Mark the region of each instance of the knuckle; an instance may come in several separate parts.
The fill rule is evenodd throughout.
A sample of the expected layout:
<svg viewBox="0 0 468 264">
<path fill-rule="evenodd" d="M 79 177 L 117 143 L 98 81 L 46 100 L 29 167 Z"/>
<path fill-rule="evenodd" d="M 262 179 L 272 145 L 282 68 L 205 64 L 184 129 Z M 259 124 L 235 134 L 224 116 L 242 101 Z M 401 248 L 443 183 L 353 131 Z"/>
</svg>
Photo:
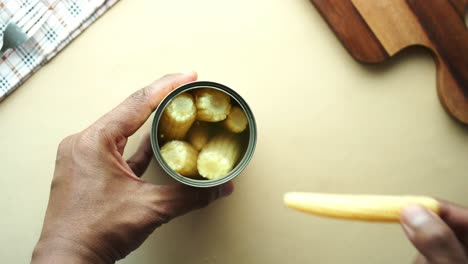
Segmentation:
<svg viewBox="0 0 468 264">
<path fill-rule="evenodd" d="M 59 144 L 57 148 L 57 160 L 58 160 L 64 156 L 66 156 L 69 151 L 70 151 L 70 147 L 75 136 L 73 134 L 62 139 Z"/>
<path fill-rule="evenodd" d="M 141 114 L 141 109 L 153 109 L 152 102 L 153 101 L 150 90 L 150 87 L 144 87 L 133 93 L 129 97 L 122 106 L 123 106 L 123 110 L 128 117 L 128 119 L 138 119 Z M 120 127 L 127 124 L 119 122 Z"/>
<path fill-rule="evenodd" d="M 80 134 L 75 143 L 75 147 L 78 153 L 83 153 L 87 154 L 95 151 L 100 150 L 103 148 L 107 149 L 113 145 L 115 139 L 120 139 L 121 135 L 117 134 L 115 129 L 109 129 L 115 124 L 111 122 L 104 124 L 95 124 Z"/>
<path fill-rule="evenodd" d="M 144 87 L 135 92 L 131 95 L 130 96 L 131 101 L 135 101 L 139 103 L 143 103 L 147 102 L 150 96 L 149 93 L 148 87 Z"/>
<path fill-rule="evenodd" d="M 93 141 L 94 137 L 87 134 L 88 133 L 83 133 L 78 135 L 77 135 L 74 141 L 73 146 L 73 152 L 74 154 L 83 155 L 88 155 L 93 152 L 96 146 L 95 142 Z M 102 133 L 101 131 L 97 131 L 98 134 Z"/>
<path fill-rule="evenodd" d="M 155 208 L 152 209 L 156 216 L 156 221 L 160 224 L 165 224 L 169 222 L 172 218 L 172 209 L 167 205 L 161 205 L 153 207 Z"/>
<path fill-rule="evenodd" d="M 112 122 L 109 122 L 111 123 L 105 125 L 99 124 L 95 125 L 93 128 L 88 131 L 85 131 L 80 140 L 80 143 L 86 143 L 86 141 L 91 141 L 91 139 L 95 139 L 97 141 L 101 141 L 105 140 L 109 138 L 109 127 L 112 127 Z"/>
<path fill-rule="evenodd" d="M 143 187 L 142 192 L 148 194 L 145 195 L 144 204 L 146 204 L 147 211 L 152 215 L 152 217 L 158 225 L 168 223 L 173 217 L 175 209 L 175 203 L 171 202 L 162 191 L 163 187 L 161 186 L 157 186 L 148 184 L 144 184 Z"/>
</svg>

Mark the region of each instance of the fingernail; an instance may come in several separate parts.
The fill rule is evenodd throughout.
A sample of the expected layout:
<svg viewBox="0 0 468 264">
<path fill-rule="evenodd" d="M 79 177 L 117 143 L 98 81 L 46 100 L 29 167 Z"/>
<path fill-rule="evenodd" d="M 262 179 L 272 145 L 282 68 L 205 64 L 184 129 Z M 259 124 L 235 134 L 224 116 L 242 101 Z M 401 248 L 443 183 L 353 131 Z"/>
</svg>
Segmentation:
<svg viewBox="0 0 468 264">
<path fill-rule="evenodd" d="M 428 222 L 430 221 L 430 216 L 429 212 L 420 206 L 413 205 L 405 208 L 402 212 L 402 216 L 404 219 L 404 226 L 405 224 L 407 229 L 413 229 L 418 228 L 424 225 Z"/>
<path fill-rule="evenodd" d="M 233 191 L 233 184 L 229 183 L 225 184 L 224 184 L 219 187 L 219 196 L 222 197 L 230 195 Z"/>
</svg>

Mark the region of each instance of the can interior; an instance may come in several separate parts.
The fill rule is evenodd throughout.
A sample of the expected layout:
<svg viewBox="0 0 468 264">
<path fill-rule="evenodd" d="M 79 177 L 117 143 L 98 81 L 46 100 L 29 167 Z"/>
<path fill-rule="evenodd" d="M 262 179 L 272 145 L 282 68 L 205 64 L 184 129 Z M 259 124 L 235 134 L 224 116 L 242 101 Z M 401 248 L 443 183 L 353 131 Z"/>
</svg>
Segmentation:
<svg viewBox="0 0 468 264">
<path fill-rule="evenodd" d="M 256 141 L 256 124 L 252 113 L 249 107 L 243 99 L 233 90 L 221 84 L 210 82 L 195 82 L 181 86 L 166 96 L 156 110 L 152 128 L 151 139 L 154 154 L 159 163 L 167 173 L 177 180 L 185 184 L 197 187 L 207 187 L 219 185 L 228 181 L 240 174 L 249 162 L 253 154 Z M 238 106 L 244 111 L 248 121 L 247 128 L 242 132 L 238 134 L 241 144 L 241 153 L 232 170 L 225 175 L 217 179 L 206 179 L 199 175 L 193 178 L 184 176 L 171 169 L 162 156 L 160 150 L 163 145 L 168 142 L 159 137 L 159 121 L 164 111 L 171 101 L 179 95 L 186 92 L 190 93 L 201 88 L 206 88 L 215 89 L 224 93 L 231 97 L 231 107 Z M 210 125 L 211 133 L 215 134 L 217 130 L 222 129 L 219 122 L 204 122 Z"/>
</svg>

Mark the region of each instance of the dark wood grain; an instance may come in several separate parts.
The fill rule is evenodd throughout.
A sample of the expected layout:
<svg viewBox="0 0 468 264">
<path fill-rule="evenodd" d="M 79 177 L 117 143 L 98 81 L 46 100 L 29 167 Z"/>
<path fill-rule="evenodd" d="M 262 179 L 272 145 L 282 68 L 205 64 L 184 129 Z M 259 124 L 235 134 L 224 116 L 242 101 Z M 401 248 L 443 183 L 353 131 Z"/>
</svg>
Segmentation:
<svg viewBox="0 0 468 264">
<path fill-rule="evenodd" d="M 407 47 L 416 45 L 428 48 L 433 52 L 437 65 L 437 90 L 441 103 L 449 114 L 462 123 L 468 124 L 468 32 L 464 20 L 464 12 L 468 4 L 468 0 L 329 0 L 310 0 L 316 7 L 353 57 L 362 62 L 382 62 Z"/>
<path fill-rule="evenodd" d="M 468 4 L 468 0 L 449 0 L 450 2 L 454 7 L 459 14 L 460 17 L 464 17 L 466 8 Z"/>
<path fill-rule="evenodd" d="M 407 0 L 408 4 L 420 22 L 424 30 L 435 47 L 438 53 L 449 69 L 458 84 L 462 90 L 465 96 L 468 96 L 468 33 L 463 18 L 459 16 L 455 8 L 448 1 L 434 0 Z"/>
<path fill-rule="evenodd" d="M 349 0 L 312 0 L 311 2 L 313 3 L 336 34 L 353 57 L 360 61 L 370 63 L 375 63 L 383 61 L 389 56 L 368 26 Z"/>
</svg>

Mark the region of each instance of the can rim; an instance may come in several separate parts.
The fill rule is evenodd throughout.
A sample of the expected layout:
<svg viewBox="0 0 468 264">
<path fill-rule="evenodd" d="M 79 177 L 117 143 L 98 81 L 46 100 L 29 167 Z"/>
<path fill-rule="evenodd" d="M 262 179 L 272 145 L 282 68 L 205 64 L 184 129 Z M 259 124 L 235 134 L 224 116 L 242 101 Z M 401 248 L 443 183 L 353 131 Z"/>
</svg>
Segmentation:
<svg viewBox="0 0 468 264">
<path fill-rule="evenodd" d="M 257 138 L 257 129 L 255 119 L 250 108 L 243 98 L 236 92 L 232 89 L 222 84 L 209 81 L 194 81 L 178 87 L 165 96 L 156 109 L 151 128 L 151 143 L 154 155 L 165 172 L 178 181 L 184 184 L 195 187 L 211 187 L 223 184 L 231 180 L 240 174 L 248 164 L 252 158 L 255 150 Z M 243 109 L 247 116 L 249 127 L 249 138 L 247 148 L 242 159 L 238 163 L 235 168 L 230 171 L 227 175 L 219 179 L 211 180 L 199 180 L 190 178 L 183 176 L 171 169 L 161 156 L 159 145 L 159 141 L 157 134 L 159 121 L 167 105 L 178 95 L 184 92 L 199 88 L 210 88 L 219 90 L 226 93 L 239 104 L 239 106 Z"/>
</svg>

